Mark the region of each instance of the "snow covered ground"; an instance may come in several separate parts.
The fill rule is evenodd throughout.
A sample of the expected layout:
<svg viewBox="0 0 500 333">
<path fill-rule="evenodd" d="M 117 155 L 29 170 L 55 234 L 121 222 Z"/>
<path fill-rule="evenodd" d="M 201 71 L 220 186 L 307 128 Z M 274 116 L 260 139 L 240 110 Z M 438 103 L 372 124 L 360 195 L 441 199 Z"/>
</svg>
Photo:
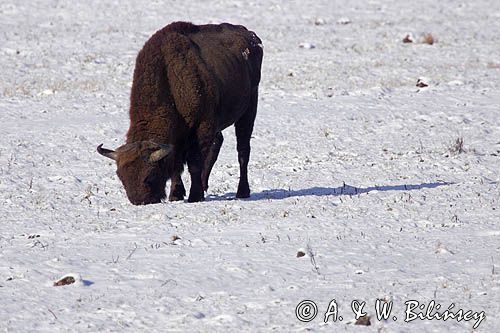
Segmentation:
<svg viewBox="0 0 500 333">
<path fill-rule="evenodd" d="M 450 305 L 486 315 L 476 332 L 500 332 L 500 1 L 360 1 L 235 1 L 135 1 L 3 0 L 0 7 L 0 331 L 89 331 L 256 332 L 260 331 L 439 332 L 472 331 L 475 321 L 405 320 L 405 301 L 414 300 L 426 304 L 435 299 L 445 311 Z M 213 171 L 206 203 L 167 203 L 138 207 L 129 204 L 112 163 L 95 152 L 98 143 L 113 148 L 123 143 L 128 124 L 128 101 L 135 56 L 150 34 L 176 19 L 202 23 L 226 21 L 246 25 L 264 40 L 264 66 L 250 168 L 251 199 L 233 200 L 239 178 L 233 129 L 226 130 L 222 151 Z M 317 303 L 318 316 L 307 324 L 296 319 L 296 305 L 306 299 Z M 365 301 L 371 327 L 354 325 L 353 300 Z M 391 318 L 379 321 L 375 318 L 375 299 L 394 301 Z M 336 299 L 343 321 L 322 323 L 330 300 Z M 67 274 L 75 273 L 76 283 L 56 287 L 52 284 Z M 424 32 L 432 35 L 435 44 L 421 43 Z M 429 87 L 415 87 L 420 77 Z M 408 33 L 415 42 L 402 43 Z"/>
</svg>

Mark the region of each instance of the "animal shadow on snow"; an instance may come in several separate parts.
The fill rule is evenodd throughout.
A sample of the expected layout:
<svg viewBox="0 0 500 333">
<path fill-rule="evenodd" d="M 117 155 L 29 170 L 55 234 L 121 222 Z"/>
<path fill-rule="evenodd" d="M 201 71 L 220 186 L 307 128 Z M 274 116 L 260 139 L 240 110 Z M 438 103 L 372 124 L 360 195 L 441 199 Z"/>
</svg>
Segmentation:
<svg viewBox="0 0 500 333">
<path fill-rule="evenodd" d="M 418 190 L 428 188 L 436 188 L 442 186 L 451 185 L 454 183 L 446 182 L 436 182 L 434 183 L 411 184 L 397 185 L 377 186 L 362 188 L 364 187 L 356 187 L 345 184 L 339 187 L 313 187 L 305 189 L 296 190 L 284 189 L 275 189 L 260 191 L 262 192 L 251 193 L 251 197 L 243 200 L 248 201 L 266 200 L 270 199 L 279 200 L 293 197 L 316 196 L 332 196 L 355 195 L 372 192 L 373 191 L 405 191 Z M 211 201 L 226 200 L 231 200 L 235 199 L 235 193 L 228 193 L 222 196 L 212 195 L 207 196 L 207 200 Z"/>
</svg>

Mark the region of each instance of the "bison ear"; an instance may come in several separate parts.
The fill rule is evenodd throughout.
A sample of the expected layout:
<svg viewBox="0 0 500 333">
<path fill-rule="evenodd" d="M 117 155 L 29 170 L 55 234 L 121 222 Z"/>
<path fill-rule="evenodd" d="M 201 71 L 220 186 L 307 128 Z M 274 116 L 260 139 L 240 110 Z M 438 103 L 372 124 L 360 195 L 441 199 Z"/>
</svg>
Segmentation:
<svg viewBox="0 0 500 333">
<path fill-rule="evenodd" d="M 173 150 L 173 145 L 167 144 L 159 144 L 160 148 L 150 154 L 149 158 L 149 162 L 152 163 L 157 162 L 169 155 Z"/>
<path fill-rule="evenodd" d="M 97 148 L 97 152 L 102 155 L 116 161 L 118 156 L 118 153 L 112 150 L 107 149 L 103 148 L 102 147 L 103 144 L 100 144 Z"/>
</svg>

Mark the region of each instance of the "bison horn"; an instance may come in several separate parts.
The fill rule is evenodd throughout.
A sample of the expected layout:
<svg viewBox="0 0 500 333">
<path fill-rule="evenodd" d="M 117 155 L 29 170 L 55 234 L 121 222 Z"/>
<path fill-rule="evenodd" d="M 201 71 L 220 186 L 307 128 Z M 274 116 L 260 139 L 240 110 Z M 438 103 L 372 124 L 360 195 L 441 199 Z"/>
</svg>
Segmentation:
<svg viewBox="0 0 500 333">
<path fill-rule="evenodd" d="M 173 146 L 169 144 L 159 144 L 160 148 L 149 155 L 149 162 L 153 163 L 159 161 L 164 158 L 172 152 L 173 148 Z"/>
<path fill-rule="evenodd" d="M 97 152 L 102 155 L 116 161 L 118 156 L 117 152 L 115 152 L 115 151 L 103 148 L 102 147 L 103 144 L 100 144 L 97 148 Z"/>
</svg>

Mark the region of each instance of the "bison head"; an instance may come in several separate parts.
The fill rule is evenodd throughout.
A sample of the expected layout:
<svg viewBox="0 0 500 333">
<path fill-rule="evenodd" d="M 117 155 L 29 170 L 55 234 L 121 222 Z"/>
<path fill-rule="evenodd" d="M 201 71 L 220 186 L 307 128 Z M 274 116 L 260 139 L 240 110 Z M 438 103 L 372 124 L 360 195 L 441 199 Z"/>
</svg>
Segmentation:
<svg viewBox="0 0 500 333">
<path fill-rule="evenodd" d="M 97 147 L 97 152 L 104 156 L 115 160 L 117 164 L 117 174 L 124 186 L 128 197 L 131 203 L 135 205 L 158 203 L 166 197 L 165 190 L 166 182 L 170 177 L 168 163 L 169 157 L 173 150 L 172 145 L 155 143 L 151 141 L 141 141 L 123 145 L 114 151 L 108 149 L 102 148 L 102 144 Z"/>
</svg>

